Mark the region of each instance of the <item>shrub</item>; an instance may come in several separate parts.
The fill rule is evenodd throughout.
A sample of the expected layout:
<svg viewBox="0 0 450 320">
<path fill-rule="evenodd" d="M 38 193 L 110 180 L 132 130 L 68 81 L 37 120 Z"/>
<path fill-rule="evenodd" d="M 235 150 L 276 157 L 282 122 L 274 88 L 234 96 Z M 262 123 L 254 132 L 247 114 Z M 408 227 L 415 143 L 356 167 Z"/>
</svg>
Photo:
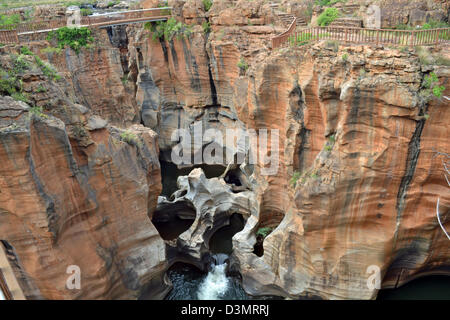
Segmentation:
<svg viewBox="0 0 450 320">
<path fill-rule="evenodd" d="M 311 172 L 310 177 L 314 179 L 318 179 L 319 177 L 317 173 L 312 173 Z"/>
<path fill-rule="evenodd" d="M 359 71 L 360 78 L 362 78 L 366 76 L 367 72 L 364 68 L 361 68 Z"/>
<path fill-rule="evenodd" d="M 212 0 L 202 0 L 204 6 L 204 10 L 207 11 L 209 11 L 213 3 L 212 4 Z"/>
<path fill-rule="evenodd" d="M 19 54 L 14 61 L 14 73 L 16 73 L 17 74 L 22 72 L 29 68 L 30 66 L 29 62 L 26 60 L 26 56 L 23 54 Z"/>
<path fill-rule="evenodd" d="M 57 71 L 52 68 L 54 67 L 52 67 L 40 59 L 40 57 L 36 56 L 34 56 L 35 60 L 36 63 L 41 70 L 44 74 L 44 75 L 53 80 L 57 80 L 61 78 L 60 77 L 57 73 Z"/>
<path fill-rule="evenodd" d="M 268 227 L 262 227 L 264 228 L 259 228 L 256 233 L 257 236 L 261 236 L 261 237 L 265 238 L 272 232 L 272 228 Z"/>
<path fill-rule="evenodd" d="M 121 140 L 131 145 L 136 144 L 138 140 L 137 136 L 131 132 L 129 131 L 125 131 L 120 134 L 120 136 Z"/>
<path fill-rule="evenodd" d="M 43 111 L 42 107 L 40 107 L 34 106 L 29 109 L 29 115 L 30 117 L 34 115 L 40 118 L 48 118 L 48 116 L 43 113 Z"/>
<path fill-rule="evenodd" d="M 297 171 L 295 171 L 292 176 L 289 182 L 292 187 L 295 188 L 298 180 L 300 177 L 301 176 L 301 172 Z"/>
<path fill-rule="evenodd" d="M 21 21 L 21 18 L 19 14 L 14 14 L 12 15 L 0 15 L 0 28 L 4 29 L 4 28 L 8 29 L 12 29 L 16 27 Z"/>
<path fill-rule="evenodd" d="M 395 26 L 395 29 L 400 30 L 409 30 L 416 29 L 407 24 L 399 24 Z"/>
<path fill-rule="evenodd" d="M 348 59 L 348 54 L 346 53 L 344 53 L 341 58 L 342 58 L 342 59 L 345 63 Z"/>
<path fill-rule="evenodd" d="M 77 28 L 62 27 L 54 31 L 49 32 L 47 39 L 48 40 L 56 39 L 60 49 L 64 49 L 67 45 L 72 49 L 78 54 L 82 47 L 87 47 L 94 40 L 91 34 L 91 30 L 85 27 Z"/>
<path fill-rule="evenodd" d="M 327 26 L 339 17 L 340 13 L 339 13 L 338 9 L 334 8 L 326 8 L 324 12 L 319 16 L 317 22 L 319 26 Z"/>
<path fill-rule="evenodd" d="M 48 90 L 41 84 L 40 84 L 37 89 L 36 92 L 36 93 L 40 93 L 45 92 Z"/>
<path fill-rule="evenodd" d="M 237 65 L 242 71 L 246 71 L 248 68 L 249 67 L 246 61 L 241 57 Z"/>
<path fill-rule="evenodd" d="M 48 54 L 54 53 L 59 54 L 62 52 L 62 49 L 58 47 L 54 47 L 48 46 L 50 47 L 47 47 L 43 49 L 41 49 L 41 53 Z"/>
<path fill-rule="evenodd" d="M 210 32 L 211 30 L 211 26 L 210 22 L 206 22 L 206 21 L 202 23 L 203 32 L 205 33 L 205 34 Z"/>
<path fill-rule="evenodd" d="M 81 15 L 84 16 L 88 16 L 93 14 L 93 10 L 89 8 L 81 8 L 80 11 Z"/>
<path fill-rule="evenodd" d="M 8 95 L 12 97 L 16 100 L 27 102 L 28 100 L 22 91 L 22 82 L 18 79 L 17 74 L 15 69 L 7 71 L 1 68 L 0 69 L 0 93 L 3 95 Z"/>
<path fill-rule="evenodd" d="M 420 28 L 425 29 L 431 29 L 442 28 L 446 28 L 450 27 L 450 25 L 447 23 L 443 21 L 435 20 L 431 19 Z"/>
<path fill-rule="evenodd" d="M 20 53 L 24 55 L 28 55 L 30 56 L 34 55 L 32 51 L 26 46 L 22 46 L 20 50 Z"/>
<path fill-rule="evenodd" d="M 28 47 L 24 46 L 22 46 L 20 50 L 21 54 L 16 60 L 16 64 L 17 64 L 16 68 L 18 68 L 18 71 L 22 71 L 29 66 L 27 61 L 23 60 L 23 56 L 30 56 L 34 57 L 36 65 L 41 69 L 45 76 L 54 80 L 58 80 L 60 77 L 54 69 L 49 65 L 40 59 L 40 57 L 34 54 Z"/>
<path fill-rule="evenodd" d="M 445 87 L 441 85 L 438 85 L 439 79 L 438 81 L 437 75 L 433 72 L 424 77 L 423 89 L 424 88 L 421 93 L 422 96 L 427 99 L 428 98 L 433 94 L 436 98 L 440 98 L 445 90 Z"/>
<path fill-rule="evenodd" d="M 348 0 L 317 0 L 316 3 L 318 5 L 324 7 L 322 6 L 327 6 L 335 4 L 339 2 L 345 2 Z"/>
<path fill-rule="evenodd" d="M 177 21 L 172 17 L 165 21 L 158 21 L 154 23 L 146 23 L 144 27 L 152 32 L 152 39 L 154 40 L 163 39 L 167 41 L 171 41 L 175 35 L 179 39 L 185 37 L 189 37 L 192 32 L 191 27 L 187 25 Z"/>
</svg>

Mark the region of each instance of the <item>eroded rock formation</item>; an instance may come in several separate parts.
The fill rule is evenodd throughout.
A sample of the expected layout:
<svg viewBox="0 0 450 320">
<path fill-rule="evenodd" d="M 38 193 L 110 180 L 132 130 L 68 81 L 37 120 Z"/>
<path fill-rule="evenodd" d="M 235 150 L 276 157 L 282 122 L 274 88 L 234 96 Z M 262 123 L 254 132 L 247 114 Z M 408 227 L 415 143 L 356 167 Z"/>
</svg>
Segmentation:
<svg viewBox="0 0 450 320">
<path fill-rule="evenodd" d="M 434 70 L 448 97 L 450 85 L 448 67 L 422 66 L 414 50 L 353 45 L 346 46 L 328 42 L 270 51 L 270 38 L 282 30 L 272 10 L 261 1 L 216 1 L 209 12 L 205 12 L 199 1 L 171 1 L 177 20 L 194 25 L 190 37 L 152 41 L 149 31 L 137 25 L 95 33 L 100 46 L 82 50 L 78 56 L 68 48 L 61 54 L 40 52 L 48 43 L 33 44 L 31 49 L 57 67 L 63 78 L 58 84 L 48 82 L 40 72 L 23 76 L 24 88 L 36 106 L 43 106 L 45 115 L 31 115 L 28 106 L 3 97 L 0 106 L 0 158 L 4 164 L 0 169 L 0 235 L 13 245 L 31 284 L 27 296 L 37 298 L 135 298 L 149 292 L 148 297 L 162 297 L 167 288 L 163 275 L 168 265 L 165 244 L 150 221 L 161 189 L 158 157 L 171 162 L 172 132 L 199 122 L 204 130 L 212 128 L 278 129 L 280 144 L 267 150 L 280 156 L 276 175 L 263 176 L 261 163 L 244 169 L 245 189 L 235 190 L 220 177 L 207 179 L 199 168 L 179 179 L 179 189 L 172 199 L 160 198 L 160 205 L 168 208 L 175 203 L 188 203 L 195 211 L 194 224 L 171 245 L 196 260 L 207 252 L 210 235 L 234 212 L 246 217 L 245 228 L 233 237 L 233 257 L 239 264 L 245 290 L 252 295 L 272 294 L 293 298 L 312 296 L 333 299 L 375 299 L 378 290 L 367 286 L 367 268 L 372 265 L 380 267 L 383 288 L 400 285 L 417 276 L 435 273 L 449 273 L 450 255 L 448 240 L 440 229 L 435 213 L 436 198 L 441 198 L 441 218 L 447 229 L 450 199 L 437 151 L 448 152 L 448 101 L 442 98 L 425 99 L 423 88 L 424 77 Z M 79 265 L 87 278 L 81 291 L 67 292 L 65 267 L 71 264 Z M 263 242 L 264 254 L 260 257 L 255 254 L 256 233 L 262 226 L 274 229 Z M 204 32 L 199 24 L 209 20 L 212 32 Z M 290 182 L 293 172 L 301 173 L 294 188 Z M 35 92 L 40 84 L 46 88 L 45 92 Z"/>
<path fill-rule="evenodd" d="M 156 200 L 161 191 L 161 182 L 156 133 L 138 124 L 127 129 L 127 140 L 122 135 L 124 131 L 107 125 L 106 121 L 94 115 L 85 107 L 71 103 L 56 83 L 52 83 L 34 67 L 19 75 L 23 80 L 24 90 L 45 85 L 48 89 L 38 93 L 30 89 L 30 100 L 35 104 L 40 94 L 52 108 L 51 113 L 36 106 L 32 108 L 9 97 L 0 97 L 0 156 L 2 164 L 0 170 L 0 238 L 13 248 L 17 258 L 17 277 L 23 280 L 23 289 L 27 298 L 63 299 L 136 298 L 141 297 L 162 298 L 168 290 L 163 280 L 166 264 L 164 243 L 148 218 L 156 206 Z M 74 265 L 79 267 L 82 287 L 71 291 L 65 286 L 68 278 L 67 268 Z M 2 59 L 4 68 L 8 56 L 4 55 Z"/>
</svg>

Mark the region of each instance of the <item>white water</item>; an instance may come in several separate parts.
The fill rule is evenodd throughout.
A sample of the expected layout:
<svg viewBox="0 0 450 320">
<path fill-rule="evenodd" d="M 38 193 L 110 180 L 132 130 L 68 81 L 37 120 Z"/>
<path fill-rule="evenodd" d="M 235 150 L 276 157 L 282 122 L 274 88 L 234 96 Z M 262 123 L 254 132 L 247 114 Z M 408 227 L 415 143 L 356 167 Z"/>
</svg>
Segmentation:
<svg viewBox="0 0 450 320">
<path fill-rule="evenodd" d="M 198 300 L 218 300 L 227 292 L 229 285 L 229 280 L 227 277 L 225 272 L 227 264 L 224 263 L 219 265 L 214 265 L 211 270 L 201 284 L 200 284 L 198 292 Z"/>
</svg>

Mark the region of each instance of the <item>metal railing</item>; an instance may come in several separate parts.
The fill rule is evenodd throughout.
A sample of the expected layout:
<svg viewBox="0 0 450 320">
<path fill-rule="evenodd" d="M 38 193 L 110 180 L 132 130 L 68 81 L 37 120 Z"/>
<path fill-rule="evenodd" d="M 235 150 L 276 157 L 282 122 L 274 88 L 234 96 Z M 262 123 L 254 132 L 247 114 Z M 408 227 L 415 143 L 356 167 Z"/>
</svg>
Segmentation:
<svg viewBox="0 0 450 320">
<path fill-rule="evenodd" d="M 92 28 L 99 27 L 104 27 L 117 24 L 125 24 L 150 21 L 155 20 L 164 20 L 171 16 L 171 7 L 164 7 L 162 8 L 158 8 L 135 10 L 117 12 L 81 17 L 80 22 L 80 26 Z M 12 26 L 8 29 L 0 30 L 0 43 L 4 44 L 17 43 L 19 42 L 19 35 L 39 33 L 42 32 L 46 32 L 67 26 L 68 20 L 66 17 L 61 17 L 48 20 L 35 20 L 27 22 L 23 22 Z"/>
<path fill-rule="evenodd" d="M 325 40 L 332 40 L 355 43 L 365 43 L 389 45 L 400 46 L 418 46 L 435 45 L 450 41 L 450 28 L 446 28 L 422 30 L 406 30 L 384 29 L 374 29 L 343 27 L 314 27 L 302 29 L 297 31 L 289 29 L 284 33 L 271 39 L 273 49 L 285 46 L 292 46 L 301 45 L 312 41 Z"/>
</svg>

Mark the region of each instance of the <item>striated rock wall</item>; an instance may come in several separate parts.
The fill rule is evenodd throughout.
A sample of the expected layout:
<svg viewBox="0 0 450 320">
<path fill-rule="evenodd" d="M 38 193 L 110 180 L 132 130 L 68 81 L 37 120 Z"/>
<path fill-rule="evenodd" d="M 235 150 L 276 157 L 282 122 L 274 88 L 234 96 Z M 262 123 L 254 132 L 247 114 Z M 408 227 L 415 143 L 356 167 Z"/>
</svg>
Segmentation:
<svg viewBox="0 0 450 320">
<path fill-rule="evenodd" d="M 274 113 L 282 118 L 272 122 L 284 124 L 286 158 L 292 160 L 285 169 L 300 171 L 301 175 L 294 193 L 286 191 L 286 173 L 282 172 L 269 183 L 270 188 L 277 188 L 273 181 L 278 179 L 284 188 L 284 207 L 285 217 L 274 231 L 264 240 L 264 257 L 258 258 L 243 250 L 235 250 L 241 262 L 245 289 L 252 293 L 288 294 L 293 297 L 352 298 L 367 299 L 376 297 L 377 290 L 367 288 L 367 267 L 374 265 L 380 268 L 383 287 L 400 285 L 417 276 L 430 273 L 448 273 L 450 260 L 447 238 L 438 225 L 435 209 L 438 196 L 444 204 L 441 209 L 441 217 L 446 217 L 450 196 L 443 175 L 442 160 L 435 156 L 435 150 L 448 150 L 447 139 L 449 127 L 445 122 L 448 104 L 444 99 L 433 99 L 426 105 L 419 94 L 423 75 L 417 58 L 412 54 L 395 50 L 364 47 L 336 47 L 323 43 L 306 49 L 275 54 L 265 61 L 263 66 L 254 75 L 256 83 L 264 83 L 259 88 L 261 96 L 278 97 L 264 113 L 270 115 Z M 448 83 L 448 69 L 439 70 L 443 84 Z M 242 241 L 237 237 L 234 244 L 239 248 Z"/>
<path fill-rule="evenodd" d="M 93 114 L 85 106 L 73 104 L 64 93 L 64 78 L 55 83 L 32 65 L 18 75 L 22 81 L 24 91 L 33 107 L 8 97 L 0 97 L 0 157 L 2 165 L 0 169 L 0 239 L 8 245 L 16 262 L 16 276 L 22 283 L 25 296 L 30 299 L 99 299 L 162 298 L 168 290 L 163 278 L 167 266 L 164 243 L 151 222 L 151 216 L 156 206 L 157 198 L 161 191 L 161 180 L 156 133 L 140 125 L 129 127 L 127 131 L 128 141 L 123 138 L 123 130 L 107 125 L 107 121 Z M 81 289 L 69 290 L 65 284 L 70 275 L 65 271 L 72 265 L 79 266 L 81 274 Z M 2 69 L 8 66 L 9 54 L 2 54 Z"/>
<path fill-rule="evenodd" d="M 50 83 L 42 73 L 28 73 L 21 78 L 33 105 L 42 106 L 46 117 L 22 104 L 3 97 L 0 106 L 0 157 L 5 163 L 0 169 L 0 236 L 14 247 L 27 281 L 26 295 L 30 298 L 162 298 L 167 288 L 163 278 L 167 265 L 165 244 L 150 221 L 162 188 L 158 157 L 170 162 L 171 134 L 178 128 L 192 129 L 194 122 L 200 122 L 203 129 L 216 128 L 278 129 L 279 146 L 270 145 L 268 152 L 279 154 L 279 166 L 276 175 L 263 176 L 261 164 L 247 167 L 250 182 L 244 195 L 252 202 L 245 209 L 239 196 L 220 179 L 208 180 L 197 171 L 192 174 L 205 185 L 219 184 L 222 199 L 236 199 L 247 221 L 244 229 L 234 236 L 234 259 L 239 262 L 245 290 L 254 295 L 271 294 L 294 298 L 313 297 L 336 299 L 375 298 L 378 290 L 367 287 L 367 267 L 374 265 L 380 268 L 383 288 L 400 285 L 417 276 L 435 273 L 449 274 L 450 255 L 447 239 L 439 227 L 435 213 L 437 196 L 441 199 L 441 218 L 447 229 L 450 197 L 443 175 L 442 163 L 435 151 L 448 152 L 448 100 L 433 98 L 427 103 L 421 93 L 424 77 L 433 69 L 449 95 L 449 72 L 447 67 L 422 67 L 414 51 L 370 46 L 340 46 L 332 41 L 270 52 L 270 38 L 282 30 L 273 25 L 273 11 L 260 1 L 216 1 L 209 12 L 205 12 L 198 1 L 173 1 L 178 20 L 193 25 L 193 33 L 187 38 L 153 41 L 149 31 L 137 25 L 96 33 L 97 44 L 76 54 L 69 49 L 59 53 L 41 53 L 48 43 L 32 44 L 32 50 L 57 67 L 64 79 Z M 203 219 L 197 214 L 195 223 L 181 239 L 196 257 L 207 249 L 204 243 L 211 236 L 206 227 L 215 223 L 214 216 Z M 80 265 L 82 272 L 82 291 L 65 290 L 66 268 L 72 264 Z M 254 252 L 257 231 L 261 226 L 275 229 L 263 242 L 264 254 L 258 257 Z M 189 202 L 199 202 L 208 191 L 193 189 Z M 294 189 L 289 181 L 295 171 L 301 173 Z M 209 20 L 212 32 L 205 33 L 199 23 Z M 225 216 L 237 210 L 232 203 Z M 36 90 L 42 84 L 46 91 Z"/>
<path fill-rule="evenodd" d="M 380 268 L 383 287 L 400 285 L 414 277 L 430 273 L 448 273 L 450 255 L 445 236 L 440 229 L 435 214 L 435 202 L 439 196 L 446 209 L 450 200 L 439 158 L 434 157 L 434 149 L 445 152 L 448 127 L 444 122 L 446 99 L 435 99 L 426 104 L 420 93 L 424 77 L 431 70 L 420 66 L 419 58 L 411 51 L 359 46 L 341 47 L 331 42 L 293 50 L 280 50 L 271 54 L 260 48 L 267 47 L 275 27 L 248 25 L 238 28 L 226 25 L 244 23 L 247 11 L 228 19 L 227 2 L 217 2 L 209 12 L 212 32 L 200 42 L 206 45 L 191 47 L 192 61 L 209 63 L 210 82 L 206 82 L 206 70 L 202 72 L 206 90 L 201 90 L 206 101 L 209 91 L 219 108 L 229 108 L 241 127 L 257 129 L 279 129 L 279 147 L 270 151 L 280 154 L 279 172 L 273 176 L 261 176 L 261 166 L 255 166 L 253 176 L 257 181 L 253 188 L 258 208 L 257 221 L 249 220 L 245 229 L 234 237 L 235 254 L 240 262 L 245 289 L 252 294 L 273 294 L 293 297 L 352 298 L 375 298 L 378 290 L 367 287 L 367 267 L 374 265 Z M 177 128 L 192 124 L 194 118 L 171 116 L 172 111 L 165 107 L 170 100 L 185 112 L 198 91 L 188 91 L 175 95 L 174 80 L 179 81 L 181 89 L 196 81 L 188 66 L 172 70 L 174 53 L 179 54 L 176 43 L 188 40 L 175 40 L 167 52 L 169 71 L 163 79 L 160 64 L 144 63 L 151 72 L 158 101 L 154 117 L 161 121 L 158 131 L 163 142 Z M 264 255 L 258 258 L 253 252 L 256 231 L 265 225 L 275 229 L 264 242 Z M 168 44 L 147 42 L 143 56 L 163 62 L 161 49 Z M 442 84 L 448 88 L 447 68 L 435 68 Z M 295 170 L 301 173 L 295 192 L 290 189 L 289 180 Z M 244 71 L 237 66 L 242 58 L 249 65 Z M 199 99 L 194 110 L 206 108 Z M 165 117 L 171 117 L 169 126 L 163 125 Z M 162 148 L 170 151 L 170 143 L 162 143 Z M 441 216 L 446 221 L 446 210 L 441 208 Z M 205 122 L 204 127 L 213 127 L 213 123 Z M 188 41 L 200 41 L 196 35 Z"/>
</svg>

